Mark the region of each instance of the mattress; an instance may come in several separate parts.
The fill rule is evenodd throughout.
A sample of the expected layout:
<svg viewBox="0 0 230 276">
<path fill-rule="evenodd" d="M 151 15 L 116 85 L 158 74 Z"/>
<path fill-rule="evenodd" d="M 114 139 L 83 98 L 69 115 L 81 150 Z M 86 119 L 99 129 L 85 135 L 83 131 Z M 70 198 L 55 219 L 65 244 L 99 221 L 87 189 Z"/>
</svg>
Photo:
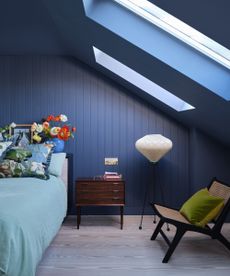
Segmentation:
<svg viewBox="0 0 230 276">
<path fill-rule="evenodd" d="M 36 272 L 36 268 L 45 250 L 57 233 L 66 214 L 67 204 L 67 196 L 65 186 L 62 180 L 54 176 L 50 176 L 50 180 L 41 180 L 37 178 L 16 178 L 0 179 L 0 275 L 15 276 L 34 276 Z"/>
</svg>

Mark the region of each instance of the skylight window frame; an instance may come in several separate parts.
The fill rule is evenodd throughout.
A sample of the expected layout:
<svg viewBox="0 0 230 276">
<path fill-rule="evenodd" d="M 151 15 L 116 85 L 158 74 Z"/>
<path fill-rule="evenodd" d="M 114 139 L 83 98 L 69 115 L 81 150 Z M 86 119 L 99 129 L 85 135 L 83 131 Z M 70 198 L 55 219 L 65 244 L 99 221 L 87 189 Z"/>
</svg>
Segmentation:
<svg viewBox="0 0 230 276">
<path fill-rule="evenodd" d="M 109 55 L 105 53 L 93 45 L 93 50 L 96 62 L 105 68 L 137 87 L 151 96 L 155 98 L 179 112 L 183 111 L 187 111 L 195 109 L 195 107 L 186 102 L 158 85 L 142 75 Z"/>
<path fill-rule="evenodd" d="M 177 18 L 166 12 L 152 3 L 146 0 L 113 0 L 117 3 L 128 9 L 138 15 L 167 32 L 209 57 L 230 70 L 230 50 L 208 37 L 203 34 Z"/>
</svg>

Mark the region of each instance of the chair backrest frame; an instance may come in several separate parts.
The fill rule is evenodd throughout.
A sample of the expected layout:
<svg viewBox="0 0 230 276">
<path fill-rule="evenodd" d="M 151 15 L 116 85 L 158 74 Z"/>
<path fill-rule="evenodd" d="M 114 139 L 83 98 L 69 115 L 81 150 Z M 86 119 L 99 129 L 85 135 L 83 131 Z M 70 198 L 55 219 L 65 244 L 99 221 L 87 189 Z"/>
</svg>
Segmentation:
<svg viewBox="0 0 230 276">
<path fill-rule="evenodd" d="M 221 212 L 217 218 L 217 219 L 213 221 L 214 225 L 212 229 L 213 232 L 220 232 L 223 225 L 230 210 L 230 197 L 229 197 L 224 206 Z M 217 182 L 221 184 L 230 188 L 230 186 L 229 184 L 224 182 L 220 180 L 215 177 L 214 177 L 207 188 L 208 188 L 208 191 L 214 183 L 215 182 Z"/>
</svg>

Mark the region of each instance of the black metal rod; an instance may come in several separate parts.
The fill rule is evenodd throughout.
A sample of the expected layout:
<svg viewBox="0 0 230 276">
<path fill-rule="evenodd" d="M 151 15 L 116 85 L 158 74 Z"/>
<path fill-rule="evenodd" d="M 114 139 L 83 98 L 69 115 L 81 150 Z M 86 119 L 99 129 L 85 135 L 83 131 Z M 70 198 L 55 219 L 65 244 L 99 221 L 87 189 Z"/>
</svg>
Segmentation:
<svg viewBox="0 0 230 276">
<path fill-rule="evenodd" d="M 163 205 L 165 205 L 165 200 L 164 193 L 162 185 L 160 185 L 161 197 Z M 167 231 L 170 231 L 170 228 L 168 223 L 166 223 L 167 227 Z"/>
<path fill-rule="evenodd" d="M 143 203 L 141 217 L 139 228 L 141 230 L 142 230 L 143 220 L 144 213 L 146 205 L 147 197 L 149 190 L 149 186 L 148 182 L 146 182 L 145 189 L 144 201 Z M 162 202 L 165 206 L 165 201 L 163 189 L 162 185 L 160 185 L 160 190 L 162 201 Z M 154 223 L 156 223 L 156 214 L 154 214 L 153 224 Z M 155 170 L 154 166 L 153 165 L 154 170 L 153 168 L 153 179 L 154 181 Z M 167 227 L 167 231 L 170 231 L 169 225 L 170 224 L 166 223 Z M 153 198 L 154 196 L 154 189 L 153 190 Z M 154 187 L 154 183 L 153 186 Z"/>
<path fill-rule="evenodd" d="M 140 231 L 142 229 L 143 219 L 145 209 L 147 197 L 148 191 L 148 185 L 146 181 L 145 189 L 144 202 L 143 203 L 142 210 L 141 219 L 139 227 Z"/>
</svg>

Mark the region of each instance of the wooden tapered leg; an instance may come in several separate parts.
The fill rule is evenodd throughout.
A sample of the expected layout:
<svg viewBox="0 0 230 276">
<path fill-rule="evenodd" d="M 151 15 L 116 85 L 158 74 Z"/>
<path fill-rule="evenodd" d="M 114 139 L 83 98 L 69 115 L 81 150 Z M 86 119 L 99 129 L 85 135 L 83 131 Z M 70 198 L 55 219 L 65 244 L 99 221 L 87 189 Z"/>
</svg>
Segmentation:
<svg viewBox="0 0 230 276">
<path fill-rule="evenodd" d="M 77 208 L 77 228 L 78 230 L 81 222 L 81 208 L 79 205 Z"/>
<path fill-rule="evenodd" d="M 124 207 L 122 206 L 120 206 L 120 228 L 122 231 L 123 227 L 123 219 Z"/>
</svg>

